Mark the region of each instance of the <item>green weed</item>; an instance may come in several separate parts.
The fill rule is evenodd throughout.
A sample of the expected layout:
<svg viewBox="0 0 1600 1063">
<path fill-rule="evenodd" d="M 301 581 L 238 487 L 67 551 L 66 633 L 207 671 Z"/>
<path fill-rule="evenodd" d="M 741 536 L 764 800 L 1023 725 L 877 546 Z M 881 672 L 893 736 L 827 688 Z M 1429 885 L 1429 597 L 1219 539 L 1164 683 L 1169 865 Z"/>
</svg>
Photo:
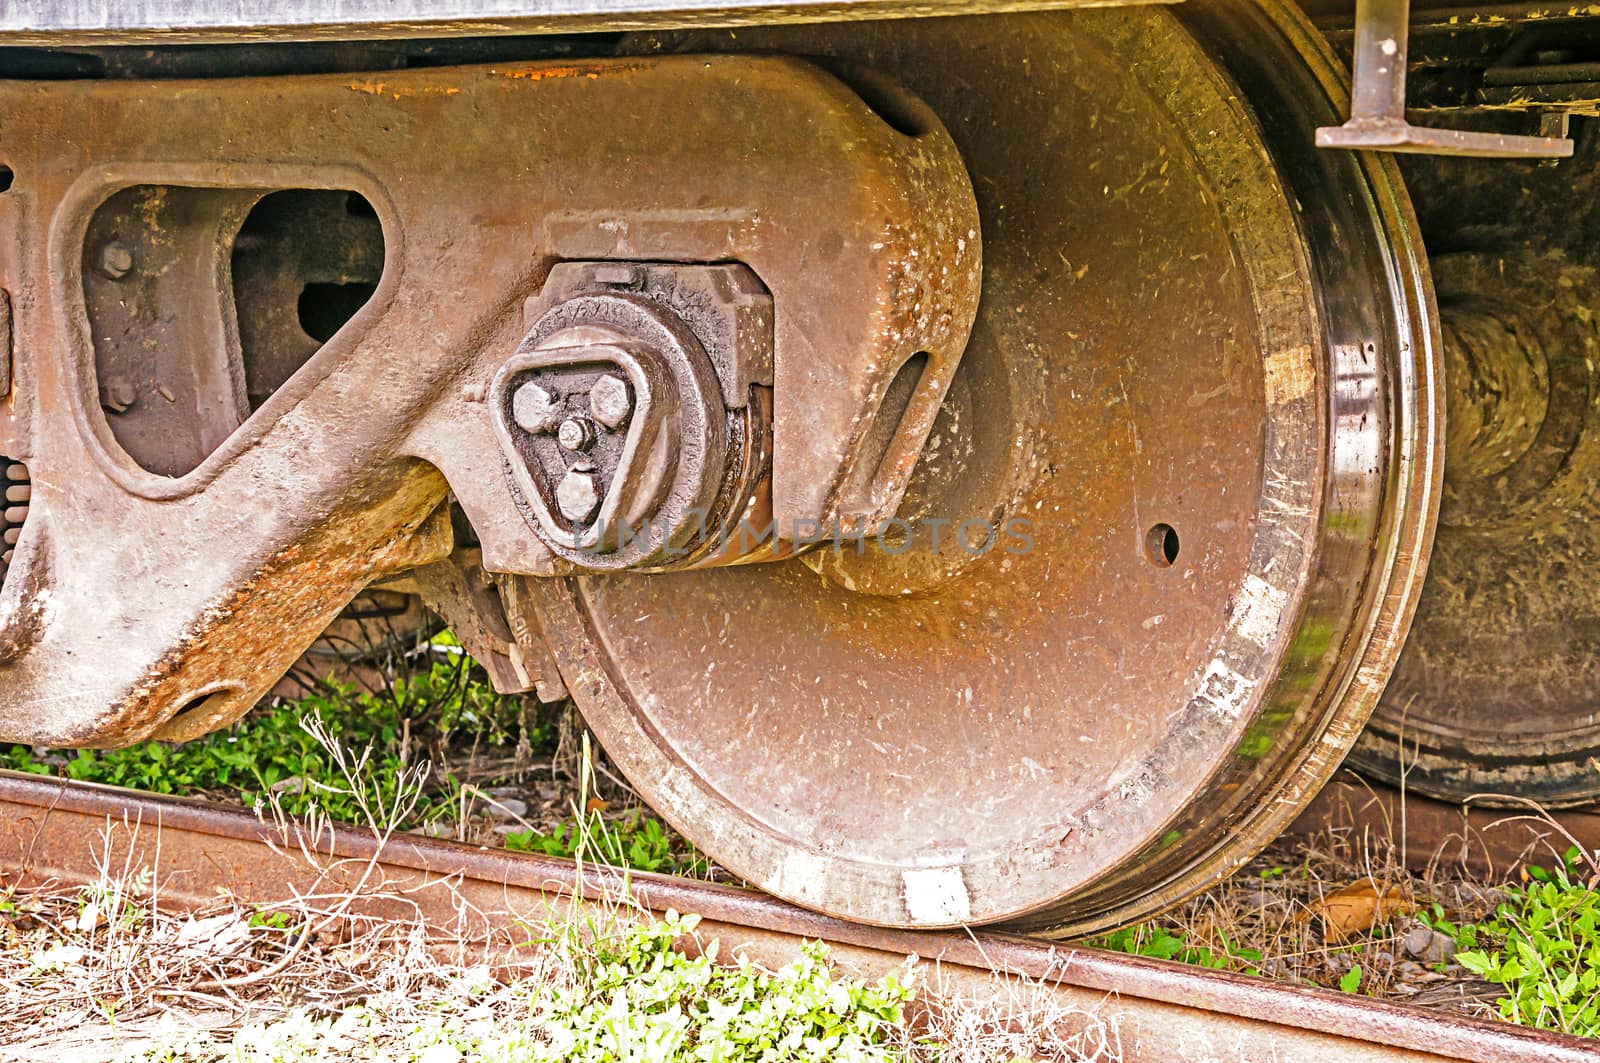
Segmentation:
<svg viewBox="0 0 1600 1063">
<path fill-rule="evenodd" d="M 1352 994 L 1359 992 L 1363 977 L 1363 970 L 1360 964 L 1355 964 L 1339 979 L 1338 986 L 1341 991 Z"/>
<path fill-rule="evenodd" d="M 1108 935 L 1088 941 L 1091 946 L 1129 954 L 1179 962 L 1219 970 L 1231 970 L 1260 975 L 1259 965 L 1263 958 L 1260 949 L 1236 946 L 1220 931 L 1216 933 L 1216 946 L 1189 942 L 1182 933 L 1151 922 L 1121 928 Z"/>
<path fill-rule="evenodd" d="M 363 808 L 393 808 L 400 776 L 408 761 L 403 739 L 424 734 L 435 743 L 503 745 L 522 722 L 512 699 L 497 695 L 474 671 L 447 632 L 435 637 L 435 647 L 447 651 L 431 665 L 375 694 L 326 680 L 319 692 L 266 707 L 227 730 L 186 743 L 145 742 L 122 750 L 73 750 L 61 764 L 62 754 L 38 753 L 26 745 L 0 746 L 0 766 L 41 774 L 59 770 L 72 779 L 174 795 L 227 795 L 255 809 L 271 798 L 288 816 L 303 817 L 314 807 L 337 822 L 365 823 Z M 592 811 L 545 832 L 530 830 L 507 835 L 506 848 L 568 858 L 578 856 L 587 836 L 594 861 L 620 868 L 704 877 L 708 861 L 673 837 L 659 821 L 638 811 L 609 823 Z M 400 829 L 411 829 L 451 813 L 460 806 L 461 783 L 447 771 L 436 776 Z M 342 748 L 371 750 L 358 776 L 360 791 L 353 791 L 321 733 Z M 531 724 L 524 740 L 535 749 L 554 744 L 553 724 L 541 721 Z"/>
<path fill-rule="evenodd" d="M 716 940 L 692 958 L 673 944 L 694 931 L 699 917 L 669 914 L 662 922 L 636 925 L 615 940 L 577 943 L 579 950 L 568 962 L 578 975 L 570 986 L 547 990 L 533 1005 L 543 1050 L 528 1057 L 537 1060 L 600 1060 L 647 1057 L 654 1060 L 775 1059 L 802 1061 L 866 1061 L 898 1058 L 890 1046 L 914 992 L 891 973 L 876 985 L 834 978 L 828 966 L 828 950 L 820 943 L 807 943 L 800 958 L 773 973 L 756 968 L 742 955 L 730 966 L 718 966 Z M 635 1055 L 642 1046 L 651 1046 L 645 1057 Z"/>
<path fill-rule="evenodd" d="M 78 750 L 61 769 L 68 778 L 173 795 L 232 793 L 252 809 L 261 805 L 269 793 L 275 794 L 284 811 L 297 817 L 316 805 L 333 818 L 347 822 L 360 822 L 359 806 L 354 795 L 342 791 L 342 781 L 328 750 L 306 729 L 311 720 L 349 746 L 378 748 L 361 781 L 373 806 L 391 804 L 403 761 L 393 749 L 400 722 L 393 707 L 356 694 L 341 700 L 315 694 L 299 701 L 280 703 L 231 728 L 181 745 L 150 741 L 117 750 Z M 11 746 L 5 753 L 6 766 L 47 773 L 52 769 L 27 746 Z"/>
<path fill-rule="evenodd" d="M 1501 888 L 1507 899 L 1497 906 L 1491 917 L 1477 924 L 1452 925 L 1436 911 L 1429 920 L 1435 929 L 1454 935 L 1458 944 L 1455 962 L 1508 991 L 1496 1002 L 1499 1015 L 1508 1021 L 1585 1036 L 1600 1036 L 1600 894 L 1579 881 L 1579 850 L 1573 846 L 1555 869 L 1529 868 L 1529 883 Z"/>
<path fill-rule="evenodd" d="M 473 662 L 463 655 L 447 653 L 413 675 L 396 679 L 387 689 L 372 693 L 328 680 L 314 694 L 265 706 L 230 728 L 181 745 L 150 740 L 124 749 L 38 752 L 26 745 L 0 746 L 0 766 L 45 775 L 59 770 L 71 779 L 127 787 L 160 794 L 235 796 L 250 808 L 260 807 L 270 794 L 288 815 L 302 816 L 314 806 L 338 821 L 362 823 L 362 797 L 370 808 L 392 805 L 398 778 L 411 756 L 405 740 L 426 725 L 438 744 L 463 741 L 496 743 L 506 740 L 515 699 L 502 698 L 473 676 Z M 451 774 L 440 774 L 415 808 L 414 821 L 399 825 L 405 830 L 437 818 L 456 803 L 460 785 Z M 360 779 L 363 794 L 350 793 L 329 749 L 313 732 L 321 730 L 344 748 L 373 750 Z M 446 634 L 439 643 L 447 650 L 455 644 Z M 550 736 L 542 733 L 531 736 L 541 742 Z"/>
<path fill-rule="evenodd" d="M 705 858 L 693 851 L 681 852 L 681 846 L 659 821 L 636 811 L 620 820 L 604 821 L 598 812 L 592 811 L 582 818 L 576 817 L 545 832 L 532 830 L 507 834 L 505 841 L 507 849 L 570 858 L 587 853 L 590 860 L 610 866 L 642 871 L 703 877 L 709 869 Z"/>
</svg>

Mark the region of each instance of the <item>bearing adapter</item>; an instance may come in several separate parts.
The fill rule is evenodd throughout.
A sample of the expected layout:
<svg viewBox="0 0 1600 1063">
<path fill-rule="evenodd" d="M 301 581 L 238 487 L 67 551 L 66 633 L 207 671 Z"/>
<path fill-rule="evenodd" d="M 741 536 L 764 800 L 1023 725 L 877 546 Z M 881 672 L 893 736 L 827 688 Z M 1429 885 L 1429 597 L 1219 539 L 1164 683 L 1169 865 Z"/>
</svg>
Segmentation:
<svg viewBox="0 0 1600 1063">
<path fill-rule="evenodd" d="M 542 290 L 528 305 L 529 334 L 494 379 L 488 395 L 511 484 L 529 524 L 551 550 L 579 569 L 600 570 L 681 568 L 748 554 L 770 537 L 770 465 L 770 392 L 772 377 L 772 300 L 751 270 L 739 265 L 656 265 L 617 263 L 566 263 L 556 266 Z"/>
</svg>

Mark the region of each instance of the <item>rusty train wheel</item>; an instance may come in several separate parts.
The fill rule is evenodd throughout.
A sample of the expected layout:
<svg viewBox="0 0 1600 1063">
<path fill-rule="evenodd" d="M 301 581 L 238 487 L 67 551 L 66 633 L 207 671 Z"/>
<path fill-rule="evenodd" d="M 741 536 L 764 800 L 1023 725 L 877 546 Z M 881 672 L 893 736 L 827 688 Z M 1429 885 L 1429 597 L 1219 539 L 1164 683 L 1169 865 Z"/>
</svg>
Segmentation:
<svg viewBox="0 0 1600 1063">
<path fill-rule="evenodd" d="M 1436 506 L 1440 428 L 1431 299 L 1410 209 L 1389 161 L 1313 149 L 1311 128 L 1335 117 L 1339 75 L 1319 38 L 1292 13 L 1237 3 L 1179 12 L 1155 8 L 650 38 L 636 47 L 775 49 L 830 56 L 892 75 L 928 101 L 950 129 L 970 167 L 984 222 L 985 287 L 978 325 L 901 515 L 909 523 L 867 549 L 825 547 L 797 561 L 692 572 L 529 581 L 547 637 L 574 697 L 609 753 L 659 812 L 746 880 L 808 906 L 872 924 L 932 926 L 996 923 L 1081 933 L 1154 910 L 1226 874 L 1272 837 L 1317 790 L 1355 739 L 1394 663 L 1418 594 Z M 967 537 L 935 548 L 927 531 L 942 517 Z"/>
<path fill-rule="evenodd" d="M 1363 771 L 1433 796 L 1505 806 L 1572 806 L 1600 799 L 1600 629 L 1594 595 L 1600 501 L 1593 488 L 1600 468 L 1600 332 L 1591 310 L 1600 294 L 1600 272 L 1560 253 L 1523 249 L 1457 253 L 1436 257 L 1449 393 L 1450 427 L 1438 533 L 1414 628 L 1381 703 L 1350 757 Z"/>
</svg>

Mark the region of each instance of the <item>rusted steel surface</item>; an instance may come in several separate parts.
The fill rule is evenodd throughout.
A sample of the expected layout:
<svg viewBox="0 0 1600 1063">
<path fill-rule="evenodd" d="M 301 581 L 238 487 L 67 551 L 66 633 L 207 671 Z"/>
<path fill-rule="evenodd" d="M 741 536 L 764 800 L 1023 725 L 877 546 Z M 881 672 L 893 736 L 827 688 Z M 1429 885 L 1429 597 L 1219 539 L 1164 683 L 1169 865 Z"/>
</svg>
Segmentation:
<svg viewBox="0 0 1600 1063">
<path fill-rule="evenodd" d="M 1226 873 L 1277 832 L 1332 771 L 1378 697 L 1421 584 L 1439 473 L 1437 369 L 1425 267 L 1391 163 L 1314 151 L 1309 132 L 1337 98 L 1335 64 L 1297 17 L 1241 3 L 1193 10 L 1199 41 L 1174 8 L 922 22 L 885 27 L 644 36 L 624 46 L 646 53 L 753 47 L 832 56 L 899 78 L 939 114 L 970 165 L 983 223 L 985 286 L 974 337 L 908 492 L 896 537 L 829 544 L 794 562 L 690 573 L 525 581 L 568 687 L 609 753 L 661 815 L 745 879 L 796 902 L 867 923 L 931 926 L 1002 921 L 1083 932 L 1162 906 Z M 940 73 L 994 62 L 1027 75 L 970 84 Z M 1217 65 L 1246 80 L 1245 98 L 1276 109 L 1261 127 Z"/>
<path fill-rule="evenodd" d="M 576 571 L 658 570 L 699 566 L 713 555 L 726 562 L 765 550 L 777 534 L 773 492 L 773 301 L 756 276 L 742 265 L 564 263 L 553 272 L 527 311 L 530 332 L 490 385 L 488 400 L 519 498 L 542 542 Z M 877 480 L 884 488 L 881 502 L 849 492 L 840 501 L 852 520 L 873 525 L 890 515 L 905 485 L 885 482 L 886 456 L 859 446 L 847 480 Z M 890 438 L 907 408 L 885 395 L 859 405 L 889 427 L 865 434 Z M 900 457 L 914 461 L 922 439 L 902 443 Z M 930 392 L 944 393 L 937 374 L 922 373 Z M 920 356 L 912 350 L 893 359 L 897 365 Z"/>
<path fill-rule="evenodd" d="M 734 4 L 713 0 L 343 0 L 335 6 L 320 0 L 209 0 L 203 5 L 184 0 L 10 0 L 0 11 L 0 42 L 24 44 L 69 45 L 87 42 L 144 43 L 344 39 L 566 32 L 694 26 L 737 26 L 766 23 L 922 17 L 971 13 L 973 0 L 738 0 Z M 994 12 L 1110 5 L 1128 0 L 981 0 L 982 9 Z"/>
<path fill-rule="evenodd" d="M 1016 992 L 1015 979 L 1031 979 L 1063 1003 L 1116 1026 L 1124 1059 L 1130 1063 L 1220 1059 L 1274 1060 L 1283 1063 L 1532 1060 L 1565 1063 L 1596 1058 L 1591 1042 L 1120 954 L 995 934 L 890 931 L 847 923 L 727 886 L 635 873 L 630 878 L 634 897 L 647 909 L 699 913 L 702 933 L 762 962 L 778 965 L 795 955 L 801 940 L 824 940 L 845 969 L 873 978 L 914 954 L 933 986 L 978 1000 Z M 99 858 L 111 853 L 114 867 L 153 867 L 165 902 L 197 904 L 213 900 L 222 889 L 246 904 L 280 904 L 297 893 L 325 892 L 358 880 L 371 862 L 378 868 L 353 913 L 423 919 L 437 937 L 471 943 L 502 942 L 562 910 L 570 897 L 616 895 L 617 876 L 552 858 L 479 849 L 401 834 L 380 849 L 371 833 L 342 829 L 311 839 L 291 837 L 252 816 L 179 800 L 0 771 L 0 866 L 14 883 L 94 881 Z M 301 841 L 320 857 L 314 863 L 300 856 Z"/>
<path fill-rule="evenodd" d="M 562 259 L 745 263 L 774 299 L 771 499 L 774 512 L 818 521 L 895 506 L 896 486 L 858 507 L 850 495 L 854 456 L 900 363 L 914 352 L 929 352 L 924 386 L 900 426 L 899 454 L 915 456 L 960 354 L 977 295 L 978 243 L 970 189 L 958 154 L 936 122 L 901 128 L 840 80 L 806 61 L 779 57 L 667 56 L 318 77 L 170 82 L 0 82 L 8 188 L 0 197 L 0 287 L 11 295 L 16 387 L 0 412 L 0 453 L 26 462 L 33 477 L 29 516 L 0 595 L 0 737 L 74 746 L 193 736 L 230 721 L 257 699 L 367 581 L 443 559 L 455 546 L 446 493 L 464 513 L 492 572 L 550 572 L 553 560 L 521 510 L 483 396 L 526 332 L 523 305 Z M 283 342 L 286 323 L 234 288 L 276 260 L 304 284 L 372 284 L 375 234 L 381 232 L 382 271 L 367 303 L 319 349 Z M 282 188 L 313 193 L 304 221 L 329 247 L 300 257 L 274 243 L 282 225 L 251 223 Z"/>
</svg>

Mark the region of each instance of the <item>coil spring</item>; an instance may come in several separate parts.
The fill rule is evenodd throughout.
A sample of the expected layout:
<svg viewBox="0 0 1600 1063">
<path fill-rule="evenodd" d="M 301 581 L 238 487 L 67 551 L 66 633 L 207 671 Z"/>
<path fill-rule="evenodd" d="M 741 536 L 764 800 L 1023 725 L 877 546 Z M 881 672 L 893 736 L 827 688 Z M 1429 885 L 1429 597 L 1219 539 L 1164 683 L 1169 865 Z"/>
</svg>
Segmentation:
<svg viewBox="0 0 1600 1063">
<path fill-rule="evenodd" d="M 21 462 L 0 456 L 0 475 L 3 475 L 5 504 L 0 516 L 0 574 L 0 583 L 2 585 L 13 559 L 15 548 L 28 515 L 31 495 L 31 478 L 27 467 Z"/>
</svg>

